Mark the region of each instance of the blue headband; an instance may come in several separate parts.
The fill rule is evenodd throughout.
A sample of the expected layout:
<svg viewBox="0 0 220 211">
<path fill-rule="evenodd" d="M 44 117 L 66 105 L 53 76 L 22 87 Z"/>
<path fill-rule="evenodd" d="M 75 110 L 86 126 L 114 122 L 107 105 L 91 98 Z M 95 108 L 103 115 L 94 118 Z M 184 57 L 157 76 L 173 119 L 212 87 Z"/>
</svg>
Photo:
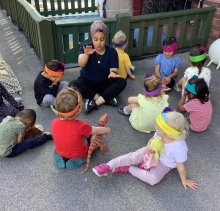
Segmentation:
<svg viewBox="0 0 220 211">
<path fill-rule="evenodd" d="M 191 93 L 196 95 L 197 93 L 196 88 L 196 84 L 190 84 L 189 81 L 186 85 L 186 90 L 190 92 Z"/>
<path fill-rule="evenodd" d="M 127 44 L 127 37 L 125 40 L 119 43 L 118 44 L 114 43 L 114 46 L 119 48 L 122 47 Z"/>
</svg>

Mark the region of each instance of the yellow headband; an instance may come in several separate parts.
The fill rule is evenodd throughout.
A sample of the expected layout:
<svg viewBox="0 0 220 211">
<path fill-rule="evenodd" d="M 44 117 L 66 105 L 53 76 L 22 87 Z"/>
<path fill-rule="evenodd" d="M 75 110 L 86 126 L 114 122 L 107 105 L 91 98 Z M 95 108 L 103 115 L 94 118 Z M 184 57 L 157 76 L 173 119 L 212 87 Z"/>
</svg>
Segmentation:
<svg viewBox="0 0 220 211">
<path fill-rule="evenodd" d="M 156 120 L 156 121 L 158 125 L 166 134 L 170 135 L 177 136 L 181 134 L 182 133 L 178 131 L 169 126 L 166 122 L 162 116 L 162 114 L 166 114 L 165 115 L 167 114 L 163 113 L 159 115 L 158 116 Z"/>
</svg>

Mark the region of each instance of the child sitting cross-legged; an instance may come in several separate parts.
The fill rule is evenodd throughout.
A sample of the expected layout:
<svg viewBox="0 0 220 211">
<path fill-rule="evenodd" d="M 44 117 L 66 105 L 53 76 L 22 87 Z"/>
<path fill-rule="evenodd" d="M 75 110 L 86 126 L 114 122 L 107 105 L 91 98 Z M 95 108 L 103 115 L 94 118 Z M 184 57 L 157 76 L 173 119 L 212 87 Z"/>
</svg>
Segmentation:
<svg viewBox="0 0 220 211">
<path fill-rule="evenodd" d="M 52 139 L 51 133 L 47 133 L 33 137 L 27 138 L 25 136 L 28 132 L 30 130 L 33 128 L 36 120 L 36 114 L 34 110 L 30 109 L 24 109 L 24 110 L 17 113 L 15 117 L 7 116 L 0 124 L 0 158 L 6 157 L 11 158 L 17 156 L 27 150 L 30 149 L 34 148 L 43 144 Z"/>
<path fill-rule="evenodd" d="M 163 84 L 163 91 L 169 91 L 176 83 L 176 78 L 179 72 L 180 60 L 180 59 L 176 54 L 175 56 L 175 52 L 177 49 L 177 42 L 175 37 L 169 37 L 164 40 L 162 46 L 163 54 L 158 54 L 160 55 L 156 56 L 155 63 L 155 74 L 162 78 Z"/>
<path fill-rule="evenodd" d="M 112 40 L 113 45 L 115 48 L 118 54 L 119 63 L 118 74 L 119 75 L 123 78 L 126 79 L 128 75 L 131 79 L 135 79 L 135 77 L 132 73 L 132 70 L 133 72 L 135 68 L 131 63 L 129 56 L 125 51 L 125 47 L 126 48 L 128 44 L 128 40 L 127 37 L 124 32 L 120 31 L 118 31 L 114 36 Z"/>
<path fill-rule="evenodd" d="M 54 141 L 55 150 L 54 153 L 54 159 L 55 167 L 59 169 L 66 168 L 71 170 L 75 169 L 79 167 L 86 162 L 89 146 L 89 139 L 91 135 L 96 134 L 109 134 L 111 130 L 106 127 L 96 127 L 92 126 L 86 122 L 77 119 L 77 118 L 81 112 L 82 106 L 82 98 L 79 92 L 71 88 L 66 88 L 60 92 L 56 98 L 55 103 L 55 108 L 53 108 L 54 112 L 59 116 L 55 119 L 52 122 L 51 128 Z"/>
<path fill-rule="evenodd" d="M 202 78 L 198 78 L 198 76 L 194 76 L 187 82 L 184 93 L 177 106 L 177 109 L 181 112 L 188 112 L 189 114 L 190 123 L 190 127 L 193 131 L 197 132 L 201 132 L 206 130 L 208 127 L 210 123 L 212 115 L 212 104 L 209 95 L 209 91 L 208 86 L 204 79 Z M 188 99 L 187 103 L 186 99 Z"/>
<path fill-rule="evenodd" d="M 128 105 L 124 107 L 119 108 L 118 112 L 126 116 L 129 116 L 129 120 L 133 128 L 139 131 L 149 133 L 152 131 L 155 131 L 156 118 L 158 114 L 162 112 L 164 108 L 168 106 L 168 100 L 169 96 L 165 94 L 162 93 L 162 78 L 156 75 L 150 75 L 152 76 L 147 76 L 144 80 L 144 94 L 140 94 L 137 96 L 133 96 L 128 98 Z"/>
<path fill-rule="evenodd" d="M 65 88 L 67 88 L 69 84 L 68 82 L 64 81 L 61 82 L 62 77 L 63 79 L 64 73 L 64 63 L 60 61 L 56 60 L 52 60 L 45 65 L 43 71 L 40 72 L 35 80 L 34 85 L 34 91 L 36 100 L 38 105 L 42 107 L 49 107 L 54 104 L 54 101 L 58 93 Z"/>
</svg>

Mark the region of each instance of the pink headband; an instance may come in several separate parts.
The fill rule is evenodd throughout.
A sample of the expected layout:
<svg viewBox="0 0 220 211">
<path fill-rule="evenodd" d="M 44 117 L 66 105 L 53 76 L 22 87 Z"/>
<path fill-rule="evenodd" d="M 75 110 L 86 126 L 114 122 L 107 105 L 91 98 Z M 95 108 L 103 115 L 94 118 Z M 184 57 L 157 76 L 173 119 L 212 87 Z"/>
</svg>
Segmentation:
<svg viewBox="0 0 220 211">
<path fill-rule="evenodd" d="M 170 47 L 168 47 L 164 45 L 162 47 L 163 51 L 166 52 L 172 52 L 176 50 L 177 48 L 177 43 L 175 42 L 173 43 L 172 43 Z"/>
</svg>

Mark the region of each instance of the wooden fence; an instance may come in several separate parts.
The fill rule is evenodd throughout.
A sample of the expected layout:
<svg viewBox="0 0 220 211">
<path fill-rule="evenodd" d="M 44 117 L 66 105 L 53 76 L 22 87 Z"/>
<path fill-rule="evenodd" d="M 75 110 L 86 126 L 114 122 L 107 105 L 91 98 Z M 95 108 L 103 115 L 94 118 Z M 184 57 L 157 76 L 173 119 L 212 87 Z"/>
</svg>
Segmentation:
<svg viewBox="0 0 220 211">
<path fill-rule="evenodd" d="M 208 39 L 210 32 L 215 8 L 211 7 L 209 8 L 203 8 L 186 10 L 169 12 L 145 15 L 132 17 L 126 14 L 119 14 L 116 18 L 104 19 L 104 22 L 107 24 L 109 32 L 107 37 L 107 41 L 110 45 L 113 36 L 118 29 L 122 30 L 128 35 L 129 43 L 127 51 L 131 57 L 139 57 L 145 55 L 149 55 L 157 53 L 161 51 L 161 43 L 164 38 L 168 36 L 176 36 L 178 43 L 178 49 L 180 50 L 200 44 L 207 44 Z M 76 65 L 77 61 L 79 47 L 82 42 L 90 38 L 90 26 L 93 21 L 77 21 L 71 20 L 59 22 L 41 16 L 37 10 L 37 4 L 33 7 L 26 0 L 0 0 L 0 4 L 1 8 L 5 9 L 7 13 L 23 32 L 26 36 L 31 46 L 34 48 L 41 59 L 42 63 L 45 63 L 52 59 L 58 59 L 63 61 L 71 66 Z M 60 8 L 63 9 L 62 5 L 71 1 L 63 0 Z M 44 11 L 44 15 L 49 13 L 48 7 Z M 69 9 L 64 9 L 63 13 L 69 12 Z M 72 3 L 77 2 L 81 1 L 71 0 Z M 43 6 L 45 6 L 46 1 L 43 0 Z M 35 0 L 35 2 L 39 4 L 39 0 Z M 77 10 L 82 12 L 82 8 L 77 7 L 81 10 Z M 61 2 L 61 0 L 57 0 L 56 3 Z M 54 6 L 55 9 L 59 7 Z"/>
</svg>

